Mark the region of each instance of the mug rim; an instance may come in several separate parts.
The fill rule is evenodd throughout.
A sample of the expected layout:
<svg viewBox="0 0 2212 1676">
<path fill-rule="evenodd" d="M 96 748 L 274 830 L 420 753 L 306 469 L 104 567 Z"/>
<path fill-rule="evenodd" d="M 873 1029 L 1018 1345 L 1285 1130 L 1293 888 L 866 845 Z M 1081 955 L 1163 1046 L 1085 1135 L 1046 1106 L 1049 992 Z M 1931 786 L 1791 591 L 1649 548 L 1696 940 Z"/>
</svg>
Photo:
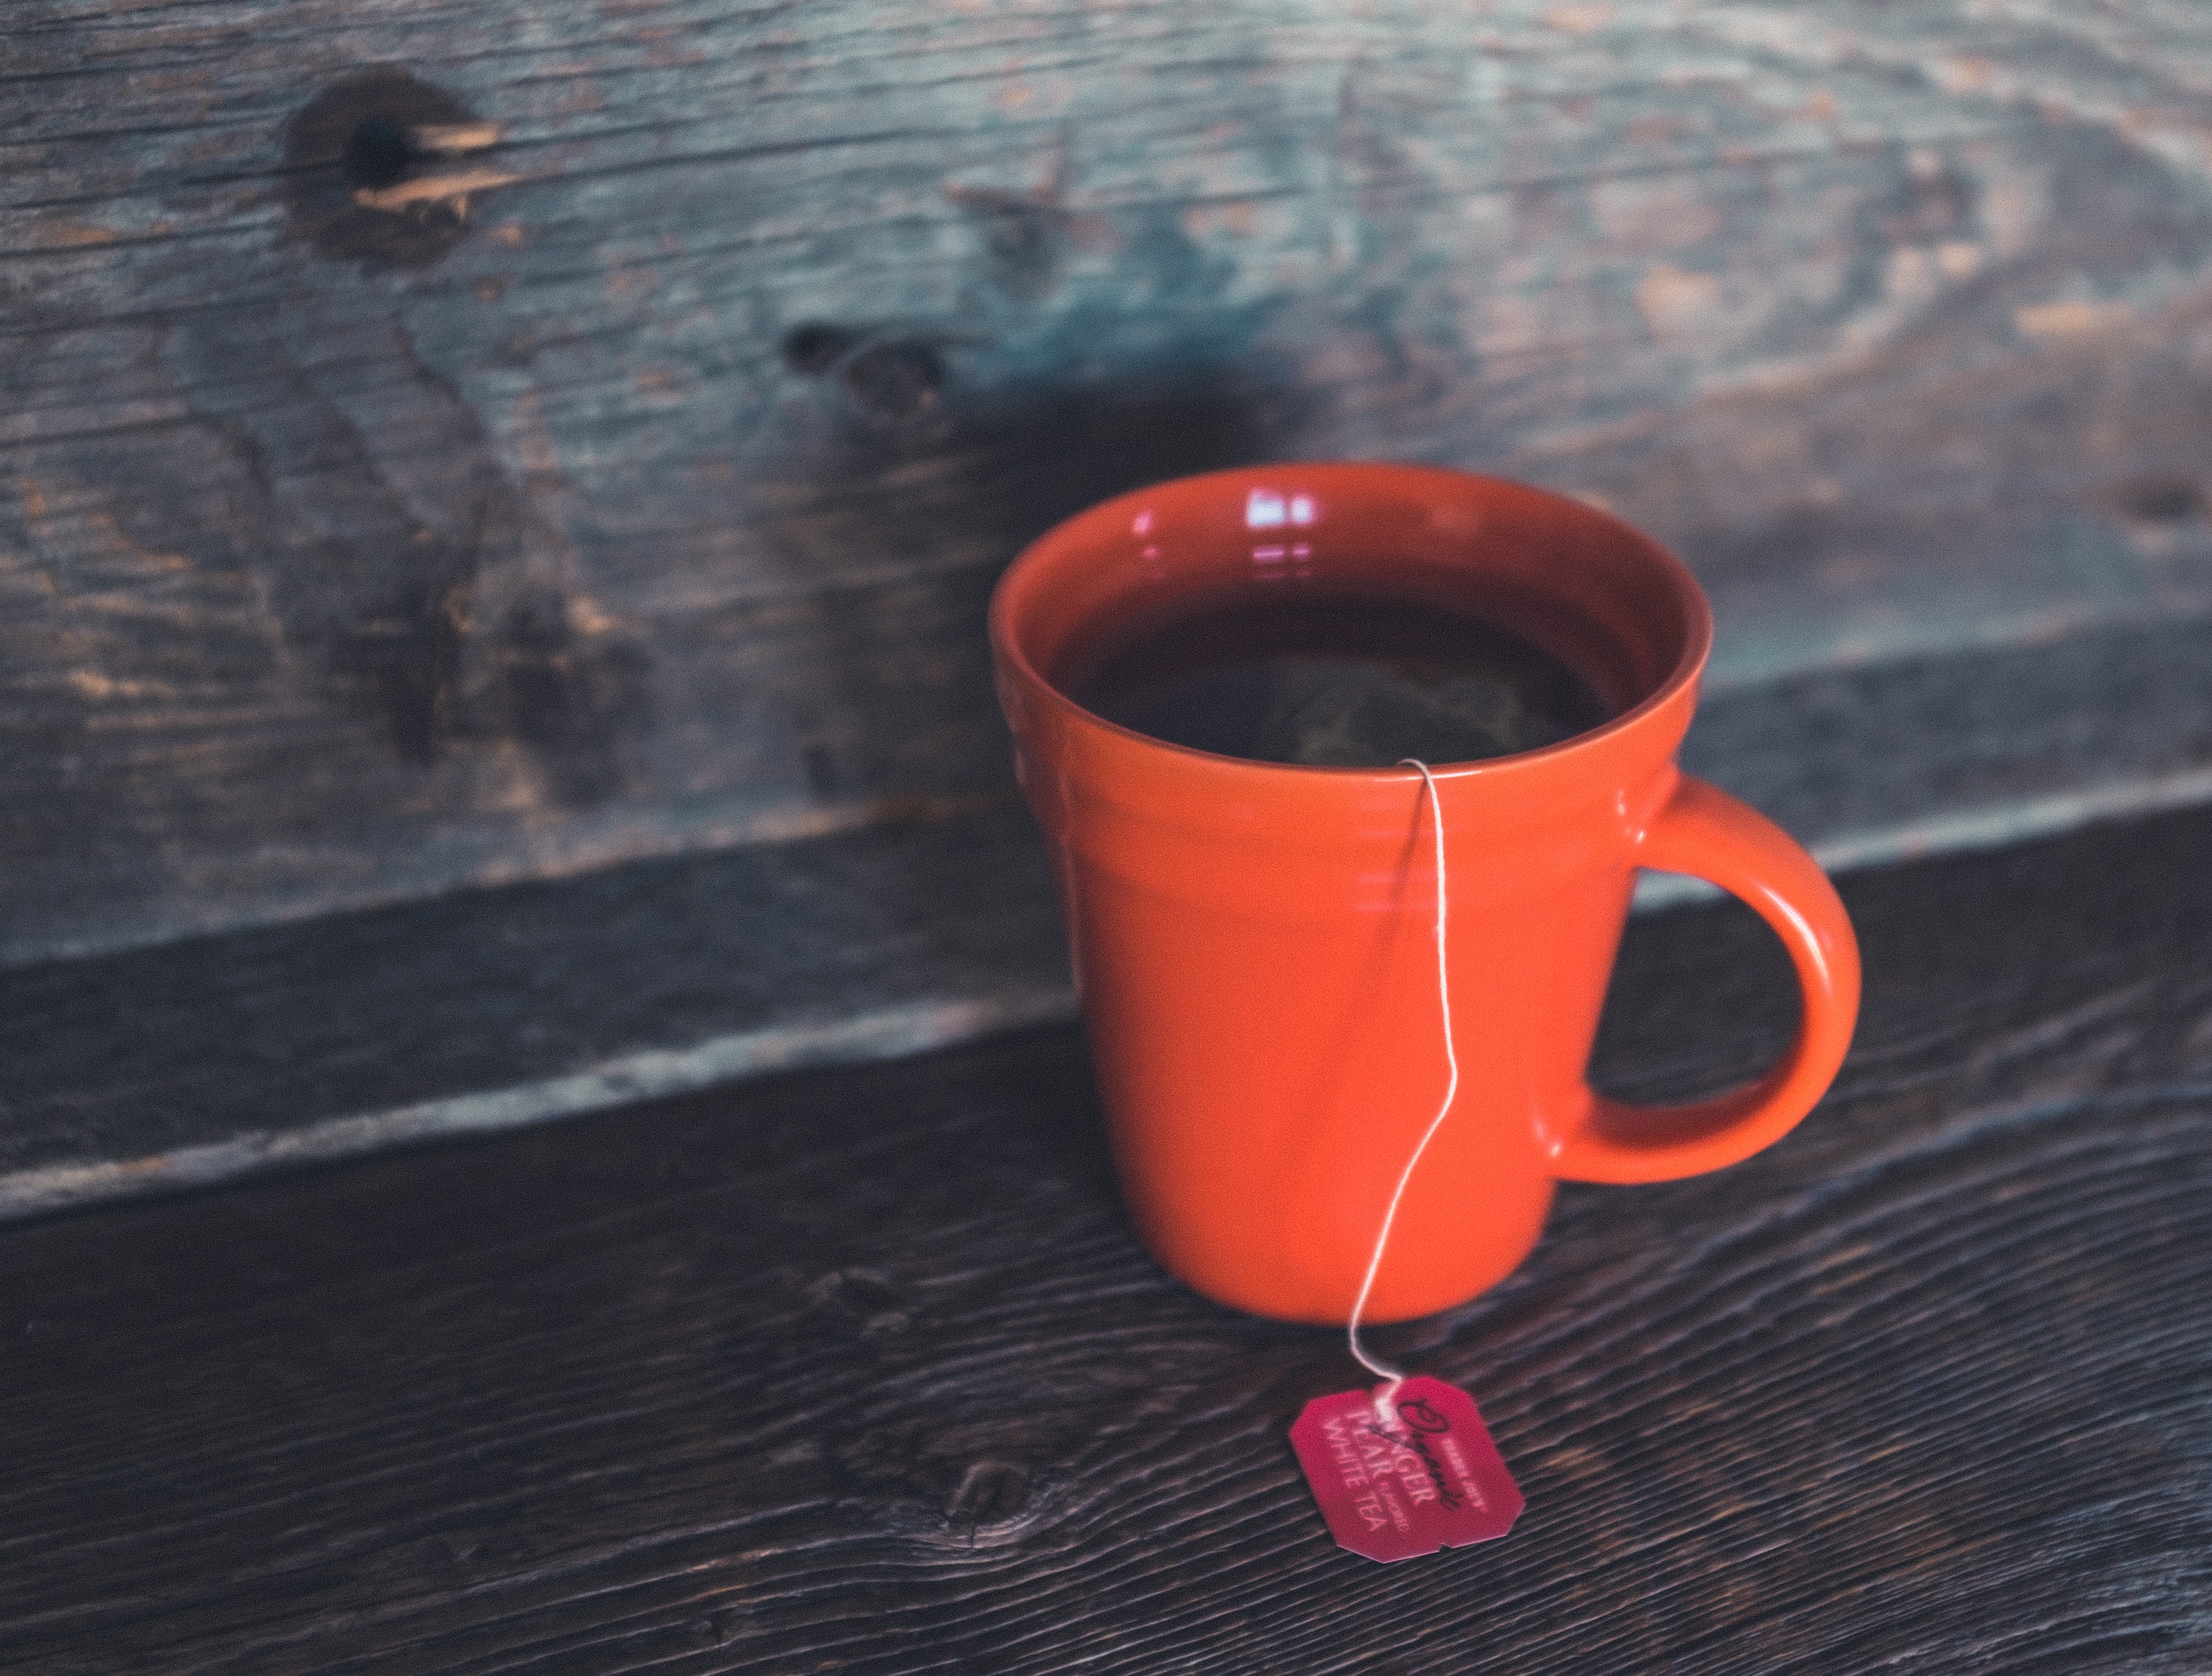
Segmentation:
<svg viewBox="0 0 2212 1676">
<path fill-rule="evenodd" d="M 1440 466 L 1395 462 L 1287 460 L 1164 479 L 1117 495 L 1061 520 L 1025 544 L 995 583 L 988 609 L 989 639 L 1000 660 L 1077 724 L 1220 771 L 1243 771 L 1273 777 L 1290 775 L 1316 785 L 1316 775 L 1345 781 L 1395 780 L 1419 774 L 1402 762 L 1384 767 L 1289 763 L 1240 756 L 1179 744 L 1112 721 L 1076 701 L 1035 665 L 1014 627 L 1020 597 L 1053 552 L 1086 536 L 1091 525 L 1115 527 L 1133 505 L 1164 490 L 1199 491 L 1213 485 L 1276 486 L 1262 481 L 1291 471 L 1379 482 L 1395 477 L 1410 487 L 1476 489 L 1481 495 L 1528 497 L 1588 524 L 1650 561 L 1683 611 L 1683 645 L 1673 667 L 1642 699 L 1601 724 L 1552 744 L 1494 756 L 1427 765 L 1438 781 L 1508 774 L 1560 762 L 1637 730 L 1694 687 L 1711 656 L 1714 630 L 1710 604 L 1695 576 L 1678 556 L 1644 531 L 1583 500 L 1531 483 Z M 1437 497 L 1416 492 L 1406 499 L 1432 503 Z"/>
</svg>

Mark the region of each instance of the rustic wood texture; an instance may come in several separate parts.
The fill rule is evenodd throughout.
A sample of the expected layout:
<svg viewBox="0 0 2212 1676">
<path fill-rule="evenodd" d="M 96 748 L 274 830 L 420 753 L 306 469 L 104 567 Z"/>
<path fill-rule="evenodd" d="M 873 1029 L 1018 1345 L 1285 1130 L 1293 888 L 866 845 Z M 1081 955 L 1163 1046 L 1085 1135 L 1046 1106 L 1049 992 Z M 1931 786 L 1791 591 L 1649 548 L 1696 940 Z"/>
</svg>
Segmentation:
<svg viewBox="0 0 2212 1676">
<path fill-rule="evenodd" d="M 631 864 L 568 880 L 519 885 L 0 973 L 0 1218 L 445 1134 L 513 1126 L 811 1063 L 906 1054 L 991 1029 L 1075 1014 L 1042 848 L 1024 811 L 1005 807 L 968 821 L 883 824 L 830 837 Z"/>
<path fill-rule="evenodd" d="M 441 1150 L 0 1230 L 7 1453 L 0 1475 L 0 1644 L 22 1673 L 562 1672 L 1387 1673 L 2198 1673 L 2212 1660 L 2212 816 L 2191 812 L 1997 853 L 1864 873 L 1847 886 L 1869 957 L 1865 1026 L 1836 1094 L 1783 1145 L 1729 1173 L 1659 1188 L 1571 1188 L 1525 1272 L 1471 1307 L 1382 1336 L 1387 1350 L 1474 1392 L 1530 1503 L 1505 1542 L 1382 1569 L 1333 1548 L 1298 1480 L 1283 1433 L 1307 1398 L 1352 1382 L 1340 1337 L 1232 1316 L 1168 1282 L 1139 1252 L 1116 1205 L 1078 1038 L 1054 1029 L 892 1066 L 814 1073 Z M 1726 904 L 1648 916 L 1632 927 L 1599 1058 L 1607 1085 L 1646 1096 L 1711 1087 L 1759 1064 L 1790 1023 L 1782 957 L 1745 912 Z"/>
<path fill-rule="evenodd" d="M 290 1162 L 543 1120 L 802 1064 L 912 1052 L 984 1030 L 1074 1014 L 1065 950 L 1042 851 L 1026 814 L 1007 800 L 951 816 L 885 822 L 799 842 L 743 846 L 88 957 L 0 969 L 0 1218 L 222 1178 Z M 2078 784 L 2118 777 L 2122 808 L 2212 798 L 2212 631 L 2186 624 L 2078 634 L 2053 647 L 1992 649 L 1828 672 L 1717 694 L 1702 712 L 1686 755 L 1849 866 L 1902 848 L 1984 846 L 2076 823 L 2099 809 L 2077 792 L 2038 799 L 2059 769 Z M 1646 881 L 1679 895 L 1686 880 Z"/>
<path fill-rule="evenodd" d="M 691 850 L 852 829 L 1006 791 L 978 627 L 991 577 L 1025 536 L 1095 497 L 1154 477 L 1272 455 L 1392 455 L 1493 468 L 1598 495 L 1682 548 L 1717 594 L 1727 681 L 2212 612 L 2203 462 L 2212 434 L 2212 15 L 2173 3 L 1433 4 L 1015 0 L 912 9 L 861 0 L 733 7 L 724 0 L 206 0 L 189 5 L 17 0 L 0 17 L 0 934 L 10 959 L 87 951 Z M 2029 776 L 2036 795 L 2095 781 L 2078 760 Z"/>
</svg>

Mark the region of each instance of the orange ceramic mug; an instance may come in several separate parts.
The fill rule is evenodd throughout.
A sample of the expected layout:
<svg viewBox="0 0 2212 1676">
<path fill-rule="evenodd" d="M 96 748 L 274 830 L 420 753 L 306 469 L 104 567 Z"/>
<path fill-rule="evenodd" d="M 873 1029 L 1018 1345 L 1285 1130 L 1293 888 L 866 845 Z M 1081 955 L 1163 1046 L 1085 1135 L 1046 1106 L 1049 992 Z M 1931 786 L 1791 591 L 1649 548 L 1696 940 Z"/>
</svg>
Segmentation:
<svg viewBox="0 0 2212 1676">
<path fill-rule="evenodd" d="M 1775 1141 L 1808 1112 L 1837 1073 L 1855 1024 L 1860 977 L 1854 935 L 1833 889 L 1804 850 L 1762 816 L 1676 767 L 1712 639 L 1709 607 L 1688 570 L 1648 537 L 1579 502 L 1528 487 L 1430 468 L 1338 464 L 1267 466 L 1172 482 L 1099 505 L 1043 535 L 1006 573 L 991 604 L 992 648 L 1021 782 L 1050 846 L 1121 1182 L 1141 1237 L 1164 1267 L 1207 1296 L 1266 1316 L 1340 1325 L 1348 1318 L 1395 1185 L 1446 1087 L 1435 944 L 1433 839 L 1418 771 L 1277 766 L 1174 746 L 1110 724 L 1074 703 L 1055 683 L 1100 639 L 1202 600 L 1273 599 L 1309 586 L 1443 607 L 1504 624 L 1574 667 L 1608 703 L 1615 719 L 1553 747 L 1434 770 L 1448 848 L 1449 990 L 1461 1078 L 1454 1106 L 1408 1184 L 1364 1318 L 1407 1320 L 1462 1303 L 1512 1271 L 1538 1240 L 1557 1180 L 1648 1183 L 1722 1168 Z M 1742 897 L 1770 923 L 1792 956 L 1804 1001 L 1796 1040 L 1769 1074 L 1739 1090 L 1687 1106 L 1644 1109 L 1595 1095 L 1584 1070 L 1639 867 L 1698 875 Z"/>
</svg>

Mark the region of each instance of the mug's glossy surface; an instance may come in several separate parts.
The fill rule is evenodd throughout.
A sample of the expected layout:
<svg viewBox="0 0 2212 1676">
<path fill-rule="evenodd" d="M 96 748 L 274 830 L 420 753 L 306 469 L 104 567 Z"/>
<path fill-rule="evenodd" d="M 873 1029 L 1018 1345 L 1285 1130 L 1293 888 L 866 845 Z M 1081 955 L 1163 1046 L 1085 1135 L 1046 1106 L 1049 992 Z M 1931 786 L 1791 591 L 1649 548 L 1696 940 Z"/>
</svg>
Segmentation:
<svg viewBox="0 0 2212 1676">
<path fill-rule="evenodd" d="M 1340 1325 L 1347 1317 L 1393 1187 L 1446 1085 L 1433 937 L 1436 881 L 1420 776 L 1412 769 L 1322 768 L 1254 762 L 1171 746 L 1103 721 L 1056 686 L 1078 653 L 1122 628 L 1197 598 L 1322 587 L 1448 604 L 1510 627 L 1574 666 L 1610 701 L 1614 720 L 1546 750 L 1435 769 L 1448 845 L 1450 992 L 1462 1082 L 1451 1112 L 1410 1184 L 1366 1314 L 1375 1322 L 1416 1317 L 1463 1302 L 1513 1270 L 1536 1242 L 1558 1179 L 1647 1182 L 1721 1168 L 1779 1139 L 1813 1107 L 1840 1066 L 1856 1016 L 1859 962 L 1844 910 L 1810 857 L 1764 817 L 1675 768 L 1711 640 L 1710 610 L 1689 572 L 1645 536 L 1576 501 L 1527 487 L 1425 467 L 1340 464 L 1251 468 L 1162 484 L 1093 507 L 1039 538 L 1006 574 L 991 604 L 993 654 L 1023 786 L 1053 851 L 1082 1005 L 1125 1196 L 1142 1237 L 1163 1266 L 1207 1296 L 1267 1316 Z M 1768 1076 L 1737 1092 L 1684 1108 L 1633 1109 L 1594 1095 L 1583 1072 L 1639 866 L 1697 874 L 1744 898 L 1790 949 L 1805 999 L 1796 1040 Z"/>
</svg>

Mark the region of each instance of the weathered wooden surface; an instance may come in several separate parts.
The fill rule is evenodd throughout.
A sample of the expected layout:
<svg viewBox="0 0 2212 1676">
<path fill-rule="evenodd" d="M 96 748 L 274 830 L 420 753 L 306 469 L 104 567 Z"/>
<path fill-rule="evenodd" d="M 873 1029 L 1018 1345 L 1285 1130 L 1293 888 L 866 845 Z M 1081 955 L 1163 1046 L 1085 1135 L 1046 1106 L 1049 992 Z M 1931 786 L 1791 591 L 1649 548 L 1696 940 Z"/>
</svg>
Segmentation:
<svg viewBox="0 0 2212 1676">
<path fill-rule="evenodd" d="M 2203 463 L 2212 433 L 2212 15 L 2174 4 L 1438 4 L 817 3 L 734 9 L 720 0 L 210 0 L 183 8 L 20 0 L 0 15 L 0 924 L 9 958 L 88 950 L 666 853 L 847 829 L 1006 789 L 978 630 L 991 577 L 1024 537 L 1091 499 L 1144 479 L 1262 456 L 1390 455 L 1491 467 L 1597 495 L 1681 547 L 1715 590 L 1732 682 L 2212 609 Z M 497 128 L 495 143 L 410 161 L 350 143 L 361 125 Z M 2094 786 L 2079 762 L 2037 766 L 2027 795 Z"/>
<path fill-rule="evenodd" d="M 973 820 L 885 825 L 812 841 L 641 862 L 562 881 L 520 885 L 0 973 L 0 1218 L 453 1133 L 506 1127 L 807 1064 L 908 1054 L 991 1030 L 1075 1014 L 1042 846 L 1024 813 L 1006 807 Z"/>
<path fill-rule="evenodd" d="M 448 1134 L 514 1126 L 789 1066 L 914 1051 L 1017 1023 L 1073 1016 L 1066 955 L 1041 846 L 1024 812 L 1007 801 L 951 817 L 888 822 L 799 842 L 744 846 L 95 956 L 0 970 L 0 1218 Z M 1955 850 L 2072 825 L 2101 810 L 2077 791 L 2038 799 L 2055 767 L 2121 792 L 2100 812 L 2212 797 L 2212 775 L 2197 765 L 2212 748 L 2212 633 L 2197 625 L 2076 634 L 2054 647 L 1992 649 L 1816 674 L 1717 695 L 1692 732 L 1689 765 L 1720 776 L 1848 867 L 1908 843 Z M 2079 701 L 2096 691 L 2121 701 L 2108 708 Z"/>
<path fill-rule="evenodd" d="M 1659 1188 L 1571 1188 L 1530 1266 L 1486 1300 L 1384 1338 L 1387 1349 L 1475 1393 L 1530 1501 L 1507 1541 L 1383 1569 L 1329 1545 L 1282 1435 L 1304 1400 L 1352 1379 L 1339 1336 L 1238 1318 L 1196 1301 L 1149 1266 L 1121 1219 L 1073 1033 L 1053 1030 L 904 1065 L 810 1076 L 191 1197 L 0 1229 L 0 1376 L 9 1436 L 0 1485 L 0 1644 L 23 1673 L 813 1671 L 1409 1673 L 2197 1673 L 2212 1655 L 2212 817 L 2196 812 L 1996 854 L 1870 872 L 1847 887 L 1869 958 L 1866 1023 L 1837 1095 L 1779 1148 L 1729 1173 Z M 1711 1086 L 1760 1062 L 1789 1027 L 1782 956 L 1740 909 L 1652 915 L 1634 926 L 1601 1052 L 1607 1085 L 1647 1096 Z"/>
</svg>

